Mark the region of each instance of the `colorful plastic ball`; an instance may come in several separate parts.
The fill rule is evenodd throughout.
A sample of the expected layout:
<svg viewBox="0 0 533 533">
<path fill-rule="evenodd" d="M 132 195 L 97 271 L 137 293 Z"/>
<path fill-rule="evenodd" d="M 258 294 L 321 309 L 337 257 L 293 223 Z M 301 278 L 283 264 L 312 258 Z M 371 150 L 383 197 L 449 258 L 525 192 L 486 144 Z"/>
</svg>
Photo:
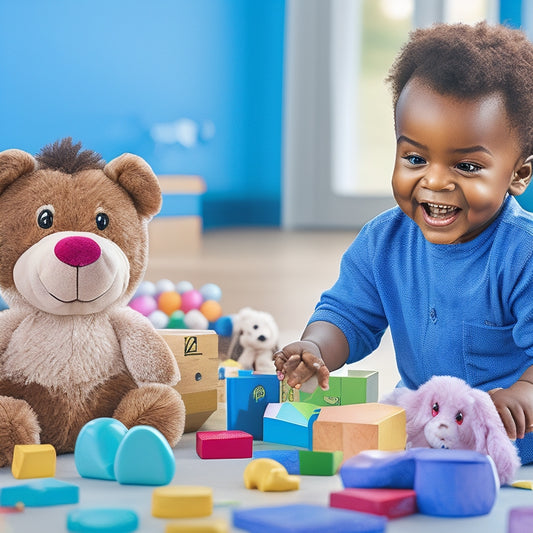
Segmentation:
<svg viewBox="0 0 533 533">
<path fill-rule="evenodd" d="M 157 302 L 153 296 L 143 295 L 145 296 L 139 296 L 133 299 L 129 302 L 129 306 L 143 315 L 147 316 L 157 309 Z"/>
<path fill-rule="evenodd" d="M 209 322 L 216 322 L 222 315 L 222 308 L 218 301 L 212 300 L 208 300 L 201 303 L 200 310 L 205 317 L 206 317 Z"/>
<path fill-rule="evenodd" d="M 139 285 L 134 295 L 134 298 L 138 296 L 155 296 L 156 294 L 156 287 L 154 283 L 150 281 L 142 281 Z"/>
<path fill-rule="evenodd" d="M 158 281 L 157 281 L 155 285 L 156 289 L 156 294 L 160 294 L 164 292 L 172 291 L 176 290 L 175 289 L 174 283 L 170 280 L 166 279 L 162 279 Z"/>
<path fill-rule="evenodd" d="M 169 321 L 166 328 L 175 329 L 186 329 L 187 327 L 185 323 L 185 314 L 182 310 L 177 310 L 169 316 Z"/>
<path fill-rule="evenodd" d="M 189 291 L 194 289 L 194 287 L 192 283 L 188 281 L 180 281 L 180 282 L 176 284 L 175 289 L 179 294 L 182 294 Z"/>
<path fill-rule="evenodd" d="M 229 316 L 222 316 L 214 323 L 213 328 L 218 335 L 222 336 L 226 336 L 228 337 L 232 335 L 233 331 L 233 319 Z"/>
<path fill-rule="evenodd" d="M 185 314 L 184 320 L 187 328 L 190 329 L 204 330 L 208 329 L 209 324 L 207 319 L 201 312 L 201 311 L 197 309 L 193 309 Z"/>
<path fill-rule="evenodd" d="M 181 294 L 182 301 L 181 308 L 186 314 L 191 310 L 195 309 L 198 310 L 203 302 L 203 298 L 201 294 L 198 290 L 192 290 L 187 291 Z"/>
<path fill-rule="evenodd" d="M 205 301 L 209 300 L 213 300 L 219 302 L 222 296 L 222 292 L 219 286 L 213 283 L 209 283 L 204 285 L 200 288 L 200 292 L 204 300 Z"/>
<path fill-rule="evenodd" d="M 169 316 L 161 310 L 157 309 L 151 313 L 148 317 L 154 328 L 159 329 L 163 329 L 167 327 L 169 322 Z"/>
<path fill-rule="evenodd" d="M 165 313 L 168 317 L 169 316 L 181 307 L 181 295 L 173 290 L 163 292 L 157 297 L 157 301 L 158 309 Z"/>
</svg>

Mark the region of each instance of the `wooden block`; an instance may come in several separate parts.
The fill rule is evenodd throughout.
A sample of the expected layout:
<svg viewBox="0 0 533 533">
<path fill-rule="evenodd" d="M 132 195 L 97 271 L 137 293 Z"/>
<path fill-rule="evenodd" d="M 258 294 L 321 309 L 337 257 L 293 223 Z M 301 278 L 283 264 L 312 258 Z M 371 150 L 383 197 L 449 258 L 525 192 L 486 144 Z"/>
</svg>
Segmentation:
<svg viewBox="0 0 533 533">
<path fill-rule="evenodd" d="M 406 442 L 406 423 L 405 412 L 401 407 L 376 403 L 368 403 L 322 408 L 313 426 L 313 450 L 320 451 L 342 451 L 346 460 L 364 450 L 376 449 L 381 450 L 404 450 Z"/>
<path fill-rule="evenodd" d="M 330 493 L 330 507 L 341 508 L 384 516 L 391 518 L 397 518 L 416 513 L 416 492 L 411 489 L 379 489 L 347 488 L 341 491 Z"/>
<path fill-rule="evenodd" d="M 252 435 L 246 432 L 238 430 L 230 431 L 198 431 L 196 434 L 196 450 L 199 457 L 203 459 L 218 459 L 247 458 L 252 457 L 253 439 Z"/>
<path fill-rule="evenodd" d="M 12 464 L 12 473 L 15 478 L 20 479 L 37 478 L 54 477 L 56 468 L 56 452 L 54 447 L 49 444 L 38 444 L 36 445 L 15 445 L 14 450 Z"/>
<path fill-rule="evenodd" d="M 211 519 L 193 519 L 189 520 L 183 519 L 178 522 L 169 522 L 166 526 L 165 533 L 229 533 L 230 530 L 228 522 L 222 518 L 215 518 Z"/>
<path fill-rule="evenodd" d="M 301 475 L 308 475 L 331 476 L 336 474 L 343 459 L 343 453 L 339 451 L 327 452 L 303 450 L 299 450 L 299 457 L 300 471 Z"/>
<path fill-rule="evenodd" d="M 210 487 L 198 486 L 181 486 L 174 485 L 157 488 L 152 492 L 152 516 L 159 518 L 188 518 L 203 517 L 211 515 L 213 510 L 213 503 L 212 490 Z"/>
<path fill-rule="evenodd" d="M 246 489 L 257 489 L 263 492 L 280 492 L 296 490 L 299 488 L 300 482 L 299 476 L 289 475 L 285 467 L 276 461 L 268 458 L 253 459 L 245 468 L 243 476 Z"/>
<path fill-rule="evenodd" d="M 176 358 L 181 375 L 181 381 L 174 387 L 182 396 L 186 410 L 185 432 L 197 431 L 209 417 L 218 407 L 217 395 L 218 377 L 218 336 L 213 330 L 193 330 L 161 329 L 157 331 L 168 344 Z"/>
</svg>

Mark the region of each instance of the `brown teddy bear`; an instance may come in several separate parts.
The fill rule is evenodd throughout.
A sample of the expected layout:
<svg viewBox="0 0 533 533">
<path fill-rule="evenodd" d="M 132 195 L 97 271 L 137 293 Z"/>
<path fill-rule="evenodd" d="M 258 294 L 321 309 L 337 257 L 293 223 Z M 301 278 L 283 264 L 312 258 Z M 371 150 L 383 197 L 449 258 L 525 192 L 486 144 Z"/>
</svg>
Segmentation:
<svg viewBox="0 0 533 533">
<path fill-rule="evenodd" d="M 143 276 L 147 262 L 147 223 L 160 210 L 162 198 L 157 178 L 147 163 L 137 155 L 123 154 L 107 164 L 94 152 L 82 149 L 69 138 L 45 147 L 36 157 L 20 150 L 0 151 L 0 289 L 10 309 L 0 312 L 0 467 L 11 463 L 14 444 L 50 443 L 58 453 L 72 452 L 78 433 L 85 423 L 97 417 L 114 417 L 129 427 L 144 424 L 158 428 L 173 447 L 180 440 L 184 429 L 185 409 L 181 396 L 173 387 L 180 377 L 175 357 L 148 320 L 126 305 Z"/>
</svg>

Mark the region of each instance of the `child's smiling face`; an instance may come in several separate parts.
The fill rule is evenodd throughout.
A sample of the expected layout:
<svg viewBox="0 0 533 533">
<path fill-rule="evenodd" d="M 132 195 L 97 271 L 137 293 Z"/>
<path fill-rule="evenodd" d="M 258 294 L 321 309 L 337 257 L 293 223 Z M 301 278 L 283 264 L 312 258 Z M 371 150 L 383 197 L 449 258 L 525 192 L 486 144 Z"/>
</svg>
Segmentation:
<svg viewBox="0 0 533 533">
<path fill-rule="evenodd" d="M 394 196 L 401 209 L 417 223 L 427 240 L 436 244 L 450 244 L 470 241 L 482 232 L 497 216 L 507 192 L 517 195 L 525 189 L 531 175 L 531 164 L 522 157 L 517 133 L 510 126 L 503 100 L 497 93 L 473 99 L 462 99 L 440 94 L 415 78 L 406 85 L 399 97 L 396 109 L 396 127 L 397 149 L 392 181 Z"/>
</svg>

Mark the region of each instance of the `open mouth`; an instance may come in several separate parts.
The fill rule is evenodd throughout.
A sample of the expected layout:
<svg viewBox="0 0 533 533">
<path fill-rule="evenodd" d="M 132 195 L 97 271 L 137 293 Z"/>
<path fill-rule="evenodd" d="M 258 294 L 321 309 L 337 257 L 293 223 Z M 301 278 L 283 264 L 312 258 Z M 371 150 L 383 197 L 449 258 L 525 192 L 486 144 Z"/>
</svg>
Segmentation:
<svg viewBox="0 0 533 533">
<path fill-rule="evenodd" d="M 457 217 L 461 209 L 456 206 L 424 202 L 421 204 L 425 221 L 432 225 L 446 225 L 452 223 Z"/>
</svg>

